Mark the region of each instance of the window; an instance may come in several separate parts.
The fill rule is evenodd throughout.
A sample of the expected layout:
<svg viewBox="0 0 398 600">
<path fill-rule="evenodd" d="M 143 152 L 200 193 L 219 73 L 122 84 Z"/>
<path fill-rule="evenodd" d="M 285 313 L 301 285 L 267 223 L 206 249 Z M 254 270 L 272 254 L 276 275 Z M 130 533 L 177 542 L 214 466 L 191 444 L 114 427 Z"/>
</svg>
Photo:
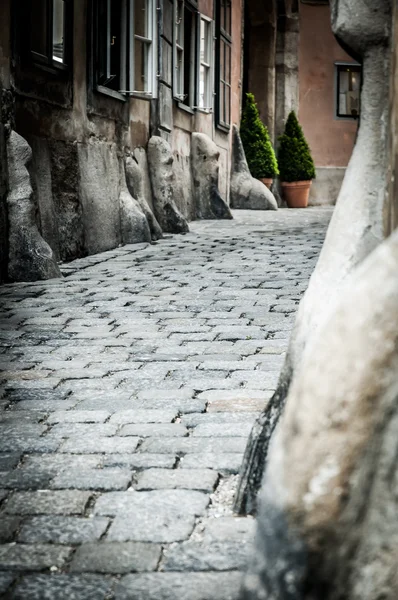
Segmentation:
<svg viewBox="0 0 398 600">
<path fill-rule="evenodd" d="M 360 112 L 360 99 L 361 77 L 361 65 L 345 63 L 347 64 L 336 64 L 336 79 L 337 83 L 336 106 L 336 116 L 339 118 L 359 118 Z"/>
<path fill-rule="evenodd" d="M 216 113 L 217 124 L 222 127 L 229 128 L 231 121 L 231 0 L 217 0 L 217 7 L 216 21 L 217 33 L 217 68 L 216 79 L 217 83 L 216 94 L 217 98 Z"/>
<path fill-rule="evenodd" d="M 65 68 L 68 62 L 67 25 L 71 9 L 70 4 L 70 0 L 31 0 L 31 16 L 30 29 L 31 33 L 30 42 L 31 53 L 35 62 L 55 68 Z"/>
<path fill-rule="evenodd" d="M 175 20 L 174 35 L 173 61 L 174 65 L 173 92 L 174 96 L 181 104 L 191 108 L 195 107 L 196 101 L 196 80 L 197 72 L 196 68 L 197 46 L 197 13 L 193 6 L 185 0 L 174 0 L 174 16 Z"/>
<path fill-rule="evenodd" d="M 155 0 L 97 0 L 97 82 L 102 92 L 106 88 L 120 94 L 135 94 L 145 96 L 153 96 L 155 89 L 155 55 L 154 46 Z"/>
<path fill-rule="evenodd" d="M 210 111 L 213 104 L 213 87 L 212 83 L 213 79 L 212 75 L 213 55 L 213 36 L 214 38 L 212 23 L 213 22 L 203 16 L 200 20 L 200 35 L 199 80 L 199 91 L 198 108 L 202 109 L 206 111 Z"/>
</svg>

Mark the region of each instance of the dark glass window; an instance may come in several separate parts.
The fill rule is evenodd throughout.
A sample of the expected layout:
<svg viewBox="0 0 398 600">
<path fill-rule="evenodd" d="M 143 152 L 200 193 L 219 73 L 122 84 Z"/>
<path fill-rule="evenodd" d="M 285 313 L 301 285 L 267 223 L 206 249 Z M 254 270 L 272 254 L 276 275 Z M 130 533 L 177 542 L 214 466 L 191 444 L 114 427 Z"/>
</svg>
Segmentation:
<svg viewBox="0 0 398 600">
<path fill-rule="evenodd" d="M 218 125 L 229 127 L 231 122 L 231 45 L 232 41 L 231 36 L 231 0 L 217 0 L 216 26 L 217 48 L 216 93 L 217 100 L 216 105 L 216 117 Z"/>
<path fill-rule="evenodd" d="M 192 108 L 196 105 L 197 72 L 197 62 L 198 22 L 196 9 L 189 3 L 185 0 L 175 0 L 174 5 L 175 26 L 174 31 L 174 96 L 178 101 L 187 106 Z"/>
<path fill-rule="evenodd" d="M 336 64 L 336 79 L 337 83 L 336 88 L 336 116 L 340 118 L 351 118 L 355 119 L 359 118 L 360 112 L 360 101 L 361 79 L 362 75 L 360 65 L 350 64 Z"/>
<path fill-rule="evenodd" d="M 155 15 L 154 10 L 155 0 L 97 0 L 97 21 L 96 25 L 97 37 L 97 83 L 114 91 L 142 95 L 152 95 L 154 88 L 154 61 L 155 57 L 153 47 Z"/>
<path fill-rule="evenodd" d="M 68 27 L 71 11 L 71 4 L 70 0 L 31 0 L 31 24 L 30 47 L 33 58 L 36 62 L 47 65 L 51 67 L 66 67 L 68 63 Z M 69 33 L 72 31 L 69 26 Z"/>
</svg>

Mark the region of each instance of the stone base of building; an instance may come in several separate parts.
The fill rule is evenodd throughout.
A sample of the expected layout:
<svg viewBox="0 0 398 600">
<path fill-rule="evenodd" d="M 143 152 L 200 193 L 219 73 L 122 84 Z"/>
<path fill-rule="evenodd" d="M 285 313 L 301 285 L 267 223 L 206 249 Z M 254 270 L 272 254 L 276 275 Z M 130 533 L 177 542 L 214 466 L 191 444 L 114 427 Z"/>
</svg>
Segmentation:
<svg viewBox="0 0 398 600">
<path fill-rule="evenodd" d="M 312 183 L 309 199 L 309 206 L 335 205 L 344 177 L 346 169 L 345 167 L 316 167 L 316 178 Z"/>
</svg>

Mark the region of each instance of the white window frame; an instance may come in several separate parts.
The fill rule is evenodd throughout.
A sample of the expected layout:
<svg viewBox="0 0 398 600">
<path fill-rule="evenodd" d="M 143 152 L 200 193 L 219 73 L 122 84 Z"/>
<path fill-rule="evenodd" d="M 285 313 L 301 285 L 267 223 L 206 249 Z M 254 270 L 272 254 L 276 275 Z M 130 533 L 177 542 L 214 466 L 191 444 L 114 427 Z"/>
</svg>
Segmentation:
<svg viewBox="0 0 398 600">
<path fill-rule="evenodd" d="M 117 97 L 136 96 L 143 98 L 154 98 L 157 94 L 157 70 L 156 66 L 157 52 L 157 39 L 156 30 L 157 19 L 156 0 L 146 0 L 148 9 L 147 11 L 148 19 L 148 37 L 136 36 L 134 27 L 135 23 L 135 0 L 122 0 L 121 23 L 120 66 L 120 90 L 115 91 L 105 85 L 107 84 L 97 85 L 97 90 Z M 147 63 L 148 75 L 147 90 L 143 91 L 135 89 L 135 67 L 134 60 L 135 40 L 137 39 L 149 45 Z M 111 79 L 111 69 L 110 50 L 112 42 L 110 26 L 111 4 L 112 0 L 106 0 L 107 4 L 107 23 L 106 78 Z"/>
<path fill-rule="evenodd" d="M 182 35 L 184 39 L 185 10 L 186 0 L 174 0 L 173 15 L 173 96 L 178 102 L 180 108 L 191 111 L 196 107 L 197 101 L 198 67 L 196 57 L 198 53 L 199 33 L 198 29 L 199 23 L 199 14 L 197 8 L 193 5 L 189 3 L 188 11 L 192 14 L 192 18 L 196 20 L 193 24 L 192 29 L 196 34 L 191 37 L 189 49 L 185 48 L 183 39 L 178 40 L 179 27 L 182 23 Z M 184 66 L 187 52 L 189 52 L 190 62 L 190 78 L 188 104 L 186 102 L 188 96 L 184 92 Z M 181 6 L 181 13 L 179 14 L 179 6 Z"/>
<path fill-rule="evenodd" d="M 203 112 L 210 113 L 213 111 L 214 93 L 214 55 L 215 51 L 214 44 L 215 34 L 214 21 L 202 14 L 200 14 L 199 23 L 199 41 L 198 64 L 198 104 L 195 108 Z M 200 53 L 201 49 L 201 25 L 202 21 L 208 24 L 207 32 L 208 32 L 207 48 L 210 61 L 209 63 L 202 61 Z M 204 98 L 204 105 L 201 104 L 200 85 L 200 73 L 203 66 L 206 72 L 207 88 L 207 93 Z"/>
</svg>

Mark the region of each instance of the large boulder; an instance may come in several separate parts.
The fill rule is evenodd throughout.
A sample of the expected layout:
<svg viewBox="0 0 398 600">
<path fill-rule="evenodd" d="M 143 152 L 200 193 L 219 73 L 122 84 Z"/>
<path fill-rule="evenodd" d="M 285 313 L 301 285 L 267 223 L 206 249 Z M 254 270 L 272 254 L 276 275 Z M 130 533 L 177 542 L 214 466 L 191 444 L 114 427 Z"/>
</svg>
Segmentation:
<svg viewBox="0 0 398 600">
<path fill-rule="evenodd" d="M 189 231 L 188 223 L 177 207 L 174 200 L 175 189 L 177 184 L 173 168 L 173 156 L 171 148 L 168 142 L 159 136 L 154 136 L 149 140 L 148 147 L 148 162 L 153 195 L 154 210 L 158 222 L 163 231 L 169 233 L 184 233 Z"/>
<path fill-rule="evenodd" d="M 304 351 L 299 375 L 295 377 L 289 391 L 286 407 L 271 443 L 264 483 L 260 495 L 256 554 L 244 586 L 246 599 L 299 600 L 393 600 L 398 597 L 398 508 L 397 485 L 398 423 L 398 231 L 374 251 L 358 268 L 338 300 L 332 313 L 311 338 Z"/>
<path fill-rule="evenodd" d="M 119 196 L 120 214 L 120 225 L 122 240 L 124 244 L 142 243 L 151 241 L 151 231 L 146 217 L 139 202 L 130 192 L 126 181 L 126 177 L 124 161 L 120 161 L 120 192 Z"/>
<path fill-rule="evenodd" d="M 141 169 L 136 159 L 132 156 L 127 156 L 125 160 L 125 168 L 127 188 L 131 196 L 136 199 L 141 209 L 145 216 L 148 223 L 152 240 L 155 241 L 162 238 L 162 231 L 145 197 L 143 174 Z"/>
<path fill-rule="evenodd" d="M 363 58 L 363 82 L 361 94 L 361 118 L 356 144 L 346 172 L 333 215 L 319 259 L 305 295 L 300 304 L 285 363 L 275 395 L 257 421 L 250 436 L 244 460 L 235 508 L 240 512 L 253 511 L 267 458 L 268 445 L 275 426 L 283 410 L 287 394 L 292 381 L 299 371 L 304 348 L 316 331 L 329 316 L 344 290 L 353 271 L 384 239 L 384 216 L 388 209 L 386 205 L 388 129 L 388 96 L 390 55 L 389 42 L 391 31 L 391 0 L 376 0 L 370 4 L 365 0 L 332 0 L 332 26 L 340 41 L 350 47 Z M 364 45 L 361 37 L 368 41 Z"/>
<path fill-rule="evenodd" d="M 9 186 L 9 192 L 7 196 L 8 228 L 8 246 L 9 250 L 8 263 L 8 277 L 14 281 L 31 281 L 61 277 L 60 271 L 51 248 L 40 235 L 36 222 L 35 215 L 36 210 L 33 199 L 33 191 L 27 166 L 30 162 L 32 157 L 32 151 L 26 140 L 12 130 L 7 142 L 7 151 Z"/>
<path fill-rule="evenodd" d="M 232 154 L 231 176 L 230 187 L 230 195 L 231 207 L 235 209 L 260 210 L 277 210 L 278 206 L 275 198 L 271 191 L 261 182 L 251 176 L 247 163 L 242 143 L 237 126 L 234 124 L 233 129 Z"/>
<path fill-rule="evenodd" d="M 219 193 L 219 159 L 220 153 L 215 143 L 206 135 L 202 133 L 193 133 L 191 140 L 191 165 L 193 177 L 195 201 L 196 215 L 198 219 L 233 219 L 232 215 L 228 206 Z"/>
</svg>

